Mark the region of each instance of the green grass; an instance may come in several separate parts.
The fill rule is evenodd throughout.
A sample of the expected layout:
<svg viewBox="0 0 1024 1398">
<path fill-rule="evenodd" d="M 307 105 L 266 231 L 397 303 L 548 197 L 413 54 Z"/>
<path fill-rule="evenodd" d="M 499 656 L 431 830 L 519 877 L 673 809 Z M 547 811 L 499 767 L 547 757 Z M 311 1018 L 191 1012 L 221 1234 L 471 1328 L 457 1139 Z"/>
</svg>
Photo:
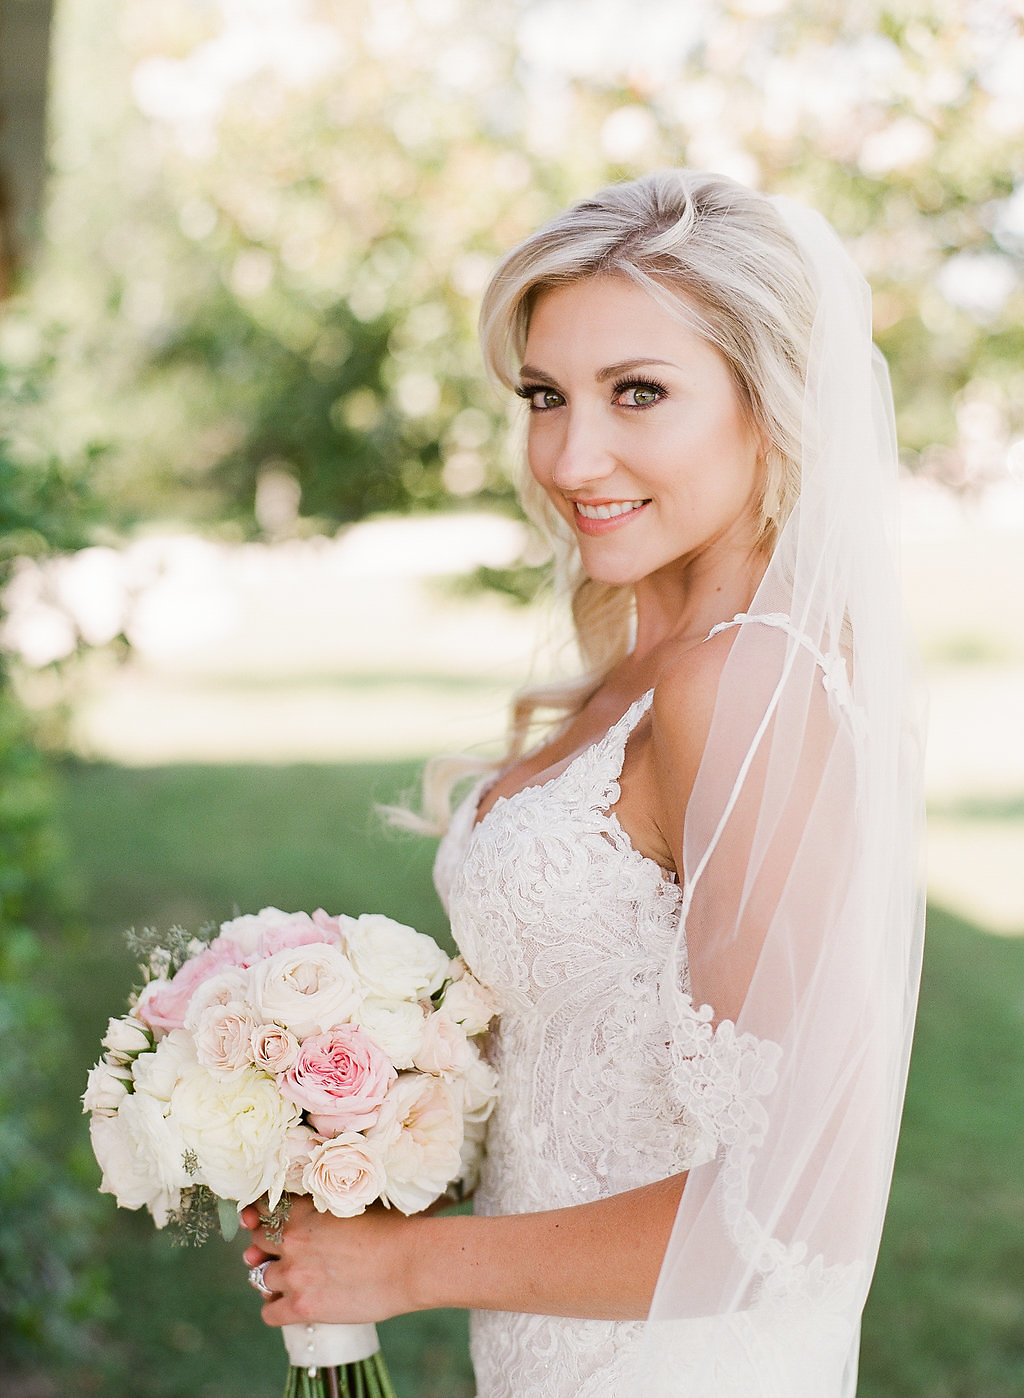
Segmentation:
<svg viewBox="0 0 1024 1398">
<path fill-rule="evenodd" d="M 53 939 L 52 978 L 68 1007 L 71 1029 L 66 1080 L 57 1084 L 78 1169 L 93 1172 L 77 1100 L 108 1015 L 120 1010 L 134 971 L 121 935 L 127 925 L 197 924 L 268 904 L 353 912 L 381 910 L 439 936 L 445 925 L 429 881 L 431 843 L 388 834 L 370 812 L 374 800 L 390 800 L 416 784 L 414 763 L 336 766 L 123 768 L 75 763 L 65 771 L 64 800 L 70 855 L 78 884 L 83 933 Z M 932 913 L 922 1006 L 899 1161 L 880 1265 L 865 1321 L 860 1398 L 1018 1398 L 1024 1390 L 1024 1258 L 1024 940 L 998 939 L 936 910 Z M 91 1398 L 280 1398 L 285 1364 L 278 1338 L 260 1324 L 256 1297 L 244 1282 L 239 1243 L 176 1251 L 145 1217 L 120 1211 L 104 1196 L 102 1248 L 109 1280 L 108 1315 L 96 1350 L 83 1357 L 64 1393 Z M 472 1392 L 462 1315 L 441 1311 L 389 1322 L 381 1332 L 400 1398 L 468 1398 Z"/>
</svg>

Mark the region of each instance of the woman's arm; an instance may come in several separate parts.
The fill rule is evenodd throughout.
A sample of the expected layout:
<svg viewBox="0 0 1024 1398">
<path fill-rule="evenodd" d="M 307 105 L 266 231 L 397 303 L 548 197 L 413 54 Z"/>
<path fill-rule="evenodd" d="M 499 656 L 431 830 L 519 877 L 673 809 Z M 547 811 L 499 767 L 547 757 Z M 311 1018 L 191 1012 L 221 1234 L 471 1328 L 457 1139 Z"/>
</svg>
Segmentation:
<svg viewBox="0 0 1024 1398">
<path fill-rule="evenodd" d="M 423 1215 L 408 1217 L 376 1206 L 352 1220 L 317 1213 L 307 1197 L 295 1198 L 279 1244 L 268 1242 L 254 1205 L 242 1212 L 243 1223 L 253 1231 L 253 1242 L 243 1255 L 250 1265 L 272 1257 L 265 1275 L 267 1285 L 281 1294 L 263 1305 L 263 1319 L 270 1325 L 310 1322 L 376 1322 L 401 1313 L 440 1307 L 517 1311 L 587 1318 L 642 1319 L 647 1315 L 686 1176 L 680 1175 L 588 1204 L 537 1213 L 488 1217 L 461 1215 Z"/>
</svg>

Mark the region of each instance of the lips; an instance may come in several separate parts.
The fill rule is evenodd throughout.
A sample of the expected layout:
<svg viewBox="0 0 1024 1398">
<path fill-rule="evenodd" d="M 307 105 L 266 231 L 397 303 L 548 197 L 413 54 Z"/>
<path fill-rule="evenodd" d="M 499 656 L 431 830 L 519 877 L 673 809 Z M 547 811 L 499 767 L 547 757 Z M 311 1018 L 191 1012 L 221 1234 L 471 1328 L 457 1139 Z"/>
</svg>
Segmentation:
<svg viewBox="0 0 1024 1398">
<path fill-rule="evenodd" d="M 638 500 L 612 502 L 597 504 L 591 504 L 579 501 L 575 501 L 575 508 L 578 514 L 589 520 L 606 520 L 630 513 L 638 509 L 648 502 L 643 499 Z"/>
<path fill-rule="evenodd" d="M 642 512 L 651 501 L 645 499 L 592 502 L 573 501 L 576 528 L 582 535 L 599 535 L 625 527 L 628 523 Z"/>
</svg>

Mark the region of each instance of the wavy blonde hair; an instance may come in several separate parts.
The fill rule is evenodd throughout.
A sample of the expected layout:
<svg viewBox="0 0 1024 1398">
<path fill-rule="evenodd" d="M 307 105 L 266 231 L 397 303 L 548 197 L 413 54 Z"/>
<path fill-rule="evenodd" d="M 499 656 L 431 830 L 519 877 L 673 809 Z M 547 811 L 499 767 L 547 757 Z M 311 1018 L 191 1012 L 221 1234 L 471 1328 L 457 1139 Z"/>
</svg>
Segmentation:
<svg viewBox="0 0 1024 1398">
<path fill-rule="evenodd" d="M 675 168 L 611 186 L 576 204 L 524 240 L 501 260 L 484 293 L 479 324 L 483 358 L 490 374 L 506 388 L 516 389 L 533 307 L 546 291 L 597 276 L 622 276 L 648 291 L 671 313 L 681 317 L 719 351 L 730 368 L 744 408 L 763 443 L 758 541 L 769 550 L 799 495 L 804 376 L 815 301 L 798 248 L 771 200 L 721 175 Z M 519 488 L 524 508 L 552 545 L 556 590 L 568 597 L 584 674 L 568 684 L 526 689 L 514 702 L 505 764 L 516 759 L 540 710 L 569 720 L 632 646 L 633 588 L 599 583 L 584 574 L 569 527 L 525 469 Z M 427 767 L 423 808 L 432 829 L 443 828 L 452 786 L 470 767 L 445 759 Z"/>
</svg>

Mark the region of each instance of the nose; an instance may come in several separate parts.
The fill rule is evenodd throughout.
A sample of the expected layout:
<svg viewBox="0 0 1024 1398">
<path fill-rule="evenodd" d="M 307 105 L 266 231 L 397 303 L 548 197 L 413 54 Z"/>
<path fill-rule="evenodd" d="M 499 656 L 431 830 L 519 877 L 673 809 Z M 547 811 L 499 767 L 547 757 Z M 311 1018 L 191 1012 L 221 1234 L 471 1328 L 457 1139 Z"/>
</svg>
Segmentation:
<svg viewBox="0 0 1024 1398">
<path fill-rule="evenodd" d="M 567 493 L 576 492 L 606 478 L 615 469 L 615 460 L 608 441 L 606 425 L 601 422 L 599 414 L 584 405 L 567 410 L 562 416 L 557 439 L 550 444 L 551 451 L 549 467 L 551 481 L 556 488 Z"/>
</svg>

